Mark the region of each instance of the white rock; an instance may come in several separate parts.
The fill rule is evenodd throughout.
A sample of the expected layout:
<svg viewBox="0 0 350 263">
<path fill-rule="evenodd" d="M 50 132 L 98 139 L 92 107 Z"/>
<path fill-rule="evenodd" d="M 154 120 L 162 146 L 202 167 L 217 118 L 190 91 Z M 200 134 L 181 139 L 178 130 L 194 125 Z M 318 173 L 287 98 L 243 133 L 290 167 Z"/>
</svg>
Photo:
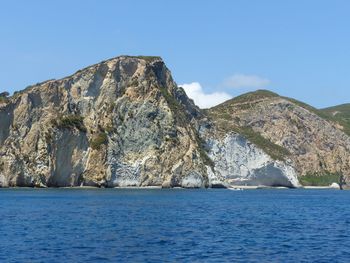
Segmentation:
<svg viewBox="0 0 350 263">
<path fill-rule="evenodd" d="M 213 176 L 209 176 L 209 180 L 215 180 L 219 179 L 228 182 L 232 185 L 254 185 L 277 186 L 298 187 L 300 186 L 295 169 L 291 166 L 279 161 L 274 160 L 262 150 L 250 142 L 242 136 L 234 133 L 229 133 L 222 140 L 214 139 L 210 139 L 207 141 L 210 149 L 209 156 L 215 164 L 215 174 L 217 178 Z"/>
<path fill-rule="evenodd" d="M 339 189 L 340 189 L 340 185 L 337 183 L 333 182 L 330 186 L 330 188 Z"/>
</svg>

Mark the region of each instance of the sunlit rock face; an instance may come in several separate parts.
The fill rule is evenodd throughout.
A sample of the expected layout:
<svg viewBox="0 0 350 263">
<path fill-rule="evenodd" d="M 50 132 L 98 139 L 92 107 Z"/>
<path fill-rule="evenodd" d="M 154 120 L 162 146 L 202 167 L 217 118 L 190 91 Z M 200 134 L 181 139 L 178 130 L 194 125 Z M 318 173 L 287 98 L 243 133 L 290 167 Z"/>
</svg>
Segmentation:
<svg viewBox="0 0 350 263">
<path fill-rule="evenodd" d="M 254 185 L 277 186 L 296 187 L 300 186 L 297 178 L 297 174 L 294 168 L 287 163 L 274 160 L 261 149 L 247 140 L 242 136 L 235 133 L 229 133 L 221 139 L 208 138 L 209 156 L 215 164 L 215 168 L 214 168 L 217 178 L 232 185 Z"/>
<path fill-rule="evenodd" d="M 138 57 L 120 56 L 83 69 L 68 77 L 58 80 L 52 80 L 34 85 L 14 95 L 0 104 L 0 187 L 16 186 L 59 187 L 66 186 L 135 187 L 152 186 L 197 188 L 202 187 L 209 187 L 215 184 L 226 186 L 235 184 L 283 186 L 294 187 L 298 185 L 293 165 L 287 161 L 274 161 L 265 151 L 238 134 L 229 132 L 223 136 L 218 136 L 216 127 L 206 116 L 206 112 L 200 111 L 172 79 L 171 74 L 161 59 L 157 57 Z"/>
<path fill-rule="evenodd" d="M 290 159 L 299 176 L 310 175 L 315 175 L 320 176 L 330 174 L 342 174 L 349 185 L 350 181 L 350 138 L 343 125 L 345 123 L 339 123 L 335 117 L 325 115 L 323 111 L 316 109 L 306 104 L 290 98 L 283 97 L 269 91 L 263 90 L 251 92 L 230 100 L 209 110 L 209 114 L 216 125 L 229 130 L 243 131 L 242 135 L 246 134 L 261 143 L 260 145 L 265 152 L 269 152 L 266 141 L 270 143 L 272 151 L 277 149 L 276 157 L 282 156 L 284 160 Z"/>
<path fill-rule="evenodd" d="M 80 185 L 103 186 L 143 186 L 154 185 L 170 187 L 176 186 L 195 187 L 203 187 L 208 185 L 206 167 L 199 154 L 196 131 L 192 120 L 201 114 L 198 109 L 187 97 L 183 90 L 177 87 L 163 61 L 156 57 L 132 57 L 122 56 L 89 67 L 61 80 L 54 80 L 35 85 L 11 97 L 9 101 L 0 105 L 1 122 L 0 127 L 0 186 L 75 186 Z"/>
</svg>

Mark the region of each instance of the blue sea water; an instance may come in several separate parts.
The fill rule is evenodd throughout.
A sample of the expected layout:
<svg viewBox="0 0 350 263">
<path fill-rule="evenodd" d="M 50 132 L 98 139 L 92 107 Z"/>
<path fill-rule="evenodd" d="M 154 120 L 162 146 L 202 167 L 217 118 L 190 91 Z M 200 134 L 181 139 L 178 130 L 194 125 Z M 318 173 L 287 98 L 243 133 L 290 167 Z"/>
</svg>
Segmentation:
<svg viewBox="0 0 350 263">
<path fill-rule="evenodd" d="M 0 189 L 0 262 L 350 262 L 350 191 L 322 190 L 276 190 L 278 189 L 234 191 L 218 189 L 187 190 L 181 189 L 35 189 Z"/>
</svg>

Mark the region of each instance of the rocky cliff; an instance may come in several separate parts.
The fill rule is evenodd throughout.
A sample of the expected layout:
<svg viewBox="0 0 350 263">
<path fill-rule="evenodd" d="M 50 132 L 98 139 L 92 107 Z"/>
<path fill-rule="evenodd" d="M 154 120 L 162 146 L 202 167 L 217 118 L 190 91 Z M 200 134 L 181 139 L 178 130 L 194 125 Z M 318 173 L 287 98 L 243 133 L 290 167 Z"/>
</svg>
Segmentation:
<svg viewBox="0 0 350 263">
<path fill-rule="evenodd" d="M 36 84 L 7 98 L 0 98 L 0 186 L 91 186 L 120 187 L 128 186 L 197 187 L 240 185 L 263 185 L 296 187 L 300 185 L 297 176 L 313 171 L 343 172 L 349 179 L 349 138 L 338 126 L 296 103 L 273 94 L 237 98 L 207 111 L 200 111 L 173 80 L 170 72 L 159 57 L 142 57 L 120 56 L 83 69 L 68 77 Z"/>
<path fill-rule="evenodd" d="M 323 114 L 321 115 L 327 119 L 330 119 L 334 124 L 334 122 L 339 124 L 338 127 L 343 131 L 349 136 L 350 136 L 350 104 L 341 104 L 343 105 L 339 105 L 319 110 Z"/>
<path fill-rule="evenodd" d="M 172 186 L 201 187 L 209 184 L 206 172 L 207 168 L 199 150 L 197 136 L 193 119 L 201 114 L 198 110 L 187 98 L 183 90 L 177 87 L 162 60 L 157 57 L 132 57 L 122 56 L 91 66 L 63 79 L 49 81 L 32 86 L 1 103 L 0 110 L 0 186 L 74 186 L 78 185 L 101 186 L 139 186 L 156 185 L 168 187 Z"/>
<path fill-rule="evenodd" d="M 262 90 L 240 96 L 215 107 L 209 110 L 208 113 L 215 122 L 229 131 L 233 130 L 239 132 L 259 145 L 278 160 L 291 162 L 293 167 L 295 167 L 301 179 L 305 176 L 307 178 L 311 176 L 316 176 L 320 177 L 334 175 L 334 179 L 339 175 L 343 175 L 348 183 L 350 179 L 350 137 L 345 133 L 344 128 L 337 120 L 310 106 L 293 99 L 283 97 L 271 92 Z"/>
</svg>

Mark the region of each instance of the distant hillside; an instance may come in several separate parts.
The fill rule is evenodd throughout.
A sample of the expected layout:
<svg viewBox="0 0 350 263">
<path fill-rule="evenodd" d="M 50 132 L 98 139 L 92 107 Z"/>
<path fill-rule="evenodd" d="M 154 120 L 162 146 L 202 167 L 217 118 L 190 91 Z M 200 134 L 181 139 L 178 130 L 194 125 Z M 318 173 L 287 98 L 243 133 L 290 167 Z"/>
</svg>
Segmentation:
<svg viewBox="0 0 350 263">
<path fill-rule="evenodd" d="M 323 113 L 329 117 L 327 118 L 329 118 L 339 123 L 343 128 L 344 132 L 346 132 L 349 136 L 350 134 L 350 103 L 346 104 L 344 104 L 336 106 L 323 109 L 319 110 Z"/>
<path fill-rule="evenodd" d="M 292 98 L 281 96 L 276 93 L 272 92 L 268 90 L 258 90 L 253 92 L 249 92 L 236 97 L 221 104 L 212 108 L 213 109 L 223 109 L 233 104 L 241 109 L 246 108 L 253 107 L 257 103 L 263 100 L 270 98 L 283 98 L 309 111 L 330 122 L 335 124 L 348 135 L 350 136 L 350 104 L 344 104 L 336 106 L 323 109 L 318 109 L 308 104 Z M 226 111 L 222 111 L 217 111 L 222 113 Z"/>
<path fill-rule="evenodd" d="M 329 109 L 319 110 L 307 104 L 291 98 L 284 97 L 267 90 L 259 90 L 236 97 L 206 111 L 208 115 L 222 133 L 238 132 L 263 149 L 273 158 L 279 160 L 292 160 L 300 175 L 309 176 L 327 176 L 334 179 L 338 174 L 343 174 L 350 178 L 350 138 L 349 119 L 350 105 L 343 105 Z"/>
<path fill-rule="evenodd" d="M 8 93 L 0 93 L 0 187 L 22 186 L 43 187 L 90 186 L 103 187 L 153 186 L 170 187 L 220 187 L 232 185 L 255 185 L 298 187 L 299 183 L 295 169 L 291 164 L 277 161 L 273 157 L 275 152 L 268 153 L 270 148 L 277 152 L 283 148 L 270 142 L 251 130 L 244 130 L 245 136 L 236 133 L 224 138 L 217 136 L 216 129 L 201 110 L 188 98 L 184 90 L 178 87 L 172 77 L 170 72 L 161 58 L 152 56 L 120 56 L 90 66 L 62 79 L 45 81 L 28 87 L 10 97 Z M 249 139 L 254 137 L 261 146 L 256 145 Z"/>
</svg>

